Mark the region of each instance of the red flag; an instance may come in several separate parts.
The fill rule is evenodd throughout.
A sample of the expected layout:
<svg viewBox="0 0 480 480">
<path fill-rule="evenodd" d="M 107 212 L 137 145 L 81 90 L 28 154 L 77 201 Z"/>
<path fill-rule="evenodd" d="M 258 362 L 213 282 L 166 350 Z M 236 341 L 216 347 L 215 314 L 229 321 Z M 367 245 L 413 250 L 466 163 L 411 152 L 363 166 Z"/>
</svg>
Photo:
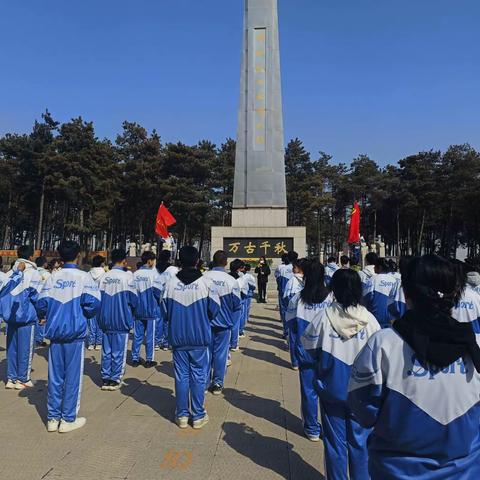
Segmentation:
<svg viewBox="0 0 480 480">
<path fill-rule="evenodd" d="M 174 225 L 176 222 L 176 220 L 167 208 L 162 202 L 158 210 L 156 221 L 155 233 L 163 238 L 168 238 L 168 227 Z"/>
<path fill-rule="evenodd" d="M 360 208 L 358 202 L 355 202 L 353 208 L 351 215 L 350 227 L 349 231 L 348 242 L 350 244 L 360 243 Z"/>
</svg>

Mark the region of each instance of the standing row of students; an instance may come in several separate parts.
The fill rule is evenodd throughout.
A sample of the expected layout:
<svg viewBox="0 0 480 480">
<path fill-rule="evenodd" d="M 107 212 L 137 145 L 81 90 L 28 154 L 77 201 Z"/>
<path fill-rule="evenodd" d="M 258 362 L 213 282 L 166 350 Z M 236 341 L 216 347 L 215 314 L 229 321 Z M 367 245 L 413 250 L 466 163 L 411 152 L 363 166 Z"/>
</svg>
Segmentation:
<svg viewBox="0 0 480 480">
<path fill-rule="evenodd" d="M 293 363 L 299 365 L 302 415 L 306 437 L 317 442 L 322 434 L 325 448 L 326 477 L 330 479 L 383 479 L 387 478 L 450 479 L 474 479 L 480 475 L 480 349 L 475 336 L 478 329 L 478 315 L 473 287 L 468 285 L 465 266 L 434 255 L 405 259 L 400 264 L 401 276 L 392 274 L 392 265 L 371 255 L 368 267 L 360 274 L 350 269 L 336 269 L 326 289 L 325 268 L 317 261 L 298 261 L 292 271 L 303 270 L 301 289 L 290 300 L 286 315 Z M 382 324 L 392 313 L 392 297 L 381 290 L 391 288 L 401 291 L 404 303 L 401 307 L 395 306 L 396 321 Z"/>
<path fill-rule="evenodd" d="M 173 352 L 176 399 L 175 419 L 179 428 L 187 428 L 190 418 L 194 428 L 201 428 L 209 421 L 204 405 L 205 389 L 216 395 L 222 393 L 230 352 L 238 349 L 238 339 L 247 321 L 255 283 L 242 261 L 232 261 L 229 274 L 225 269 L 227 265 L 227 253 L 220 251 L 215 253 L 212 270 L 204 275 L 196 268 L 199 260 L 198 251 L 192 247 L 183 247 L 180 252 L 181 271 L 168 264 L 168 257 L 161 253 L 158 265 L 154 253 L 146 252 L 142 255 L 142 266 L 133 274 L 127 270 L 125 249 L 111 251 L 112 268 L 105 272 L 98 257 L 93 272 L 87 273 L 79 269 L 80 247 L 76 242 L 63 241 L 58 249 L 63 265 L 43 283 L 36 265 L 31 260 L 33 252 L 29 246 L 18 250 L 19 259 L 10 273 L 1 277 L 0 296 L 0 316 L 7 321 L 7 390 L 33 387 L 30 377 L 35 324 L 45 324 L 45 337 L 50 341 L 48 361 L 47 431 L 65 433 L 84 426 L 86 419 L 78 416 L 82 383 L 85 343 L 90 331 L 101 331 L 101 342 L 94 340 L 102 349 L 101 373 L 103 390 L 117 390 L 121 387 L 126 363 L 129 334 L 133 330 L 132 353 L 132 366 L 154 367 L 155 329 L 160 326 Z M 145 362 L 140 357 L 141 344 L 145 344 Z"/>
</svg>

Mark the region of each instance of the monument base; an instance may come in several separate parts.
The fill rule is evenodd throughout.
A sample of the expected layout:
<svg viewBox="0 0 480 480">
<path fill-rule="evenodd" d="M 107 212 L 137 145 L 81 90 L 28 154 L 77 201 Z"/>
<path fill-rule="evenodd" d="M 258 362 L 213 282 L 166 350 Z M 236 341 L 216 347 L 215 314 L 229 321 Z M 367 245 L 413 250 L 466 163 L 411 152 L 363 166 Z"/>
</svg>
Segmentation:
<svg viewBox="0 0 480 480">
<path fill-rule="evenodd" d="M 233 209 L 232 214 L 232 227 L 212 227 L 211 236 L 211 249 L 212 255 L 218 250 L 225 250 L 228 254 L 230 260 L 237 258 L 248 260 L 254 267 L 259 258 L 263 256 L 272 261 L 273 268 L 280 264 L 282 254 L 292 249 L 296 251 L 300 257 L 306 257 L 306 227 L 287 227 L 287 209 L 263 208 L 250 208 L 248 209 Z"/>
</svg>

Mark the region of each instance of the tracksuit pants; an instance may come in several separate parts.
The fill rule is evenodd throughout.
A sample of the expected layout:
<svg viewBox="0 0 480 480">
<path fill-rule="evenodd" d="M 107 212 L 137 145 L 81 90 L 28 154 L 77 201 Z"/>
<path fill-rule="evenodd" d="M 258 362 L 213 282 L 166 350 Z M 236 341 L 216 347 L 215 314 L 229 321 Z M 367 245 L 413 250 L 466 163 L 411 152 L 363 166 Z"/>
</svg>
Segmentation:
<svg viewBox="0 0 480 480">
<path fill-rule="evenodd" d="M 368 471 L 368 462 L 367 439 L 372 430 L 362 428 L 353 418 L 351 413 L 345 405 L 321 400 L 321 406 L 322 422 L 324 433 L 323 439 L 325 452 L 326 477 L 329 479 L 346 479 L 348 473 L 348 478 L 356 480 L 368 480 L 370 477 Z"/>
<path fill-rule="evenodd" d="M 9 324 L 7 331 L 7 378 L 13 381 L 19 381 L 24 383 L 30 380 L 31 368 L 34 346 L 34 334 L 35 326 L 33 323 L 28 325 Z"/>
<path fill-rule="evenodd" d="M 167 324 L 163 318 L 164 317 L 160 317 L 155 320 L 155 347 L 168 347 L 169 344 L 168 339 L 168 329 Z"/>
<path fill-rule="evenodd" d="M 236 313 L 233 326 L 231 330 L 230 347 L 231 348 L 237 348 L 238 346 L 239 338 L 240 326 L 242 319 L 244 306 L 243 305 L 243 300 L 242 302 L 242 307 L 240 311 Z"/>
<path fill-rule="evenodd" d="M 87 320 L 88 326 L 88 335 L 87 342 L 89 346 L 102 345 L 102 339 L 103 333 L 101 329 L 98 324 L 96 317 Z"/>
<path fill-rule="evenodd" d="M 210 364 L 210 356 L 208 347 L 203 348 L 188 350 L 173 349 L 173 359 L 175 378 L 176 417 L 189 417 L 191 413 L 193 421 L 201 419 L 207 414 L 204 406 L 205 396 L 205 388 L 208 368 Z"/>
<path fill-rule="evenodd" d="M 313 368 L 304 368 L 300 367 L 299 373 L 300 379 L 301 401 L 301 410 L 304 429 L 305 433 L 312 435 L 316 435 L 320 436 L 322 432 L 322 427 L 319 421 L 319 398 L 317 392 L 314 387 L 314 382 L 316 378 L 315 371 Z"/>
<path fill-rule="evenodd" d="M 227 368 L 227 362 L 229 351 L 231 332 L 231 328 L 212 327 L 212 341 L 210 347 L 210 364 L 208 372 L 206 386 L 209 387 L 210 381 L 214 385 L 224 386 L 224 382 Z"/>
<path fill-rule="evenodd" d="M 79 410 L 83 376 L 84 360 L 84 340 L 67 343 L 59 343 L 51 341 L 49 349 L 48 370 L 48 397 L 47 402 L 48 420 L 64 420 L 70 422 L 75 420 Z"/>
<path fill-rule="evenodd" d="M 283 299 L 283 293 L 279 291 L 278 293 L 279 307 L 280 317 L 282 322 L 283 328 L 284 336 L 288 336 L 288 328 L 286 322 L 286 310 Z"/>
<path fill-rule="evenodd" d="M 294 330 L 294 329 L 287 325 L 288 329 L 288 343 L 291 361 L 292 367 L 298 367 L 299 365 L 299 361 L 297 357 L 296 349 L 297 345 L 297 341 L 298 334 Z"/>
<path fill-rule="evenodd" d="M 124 375 L 127 355 L 128 339 L 129 335 L 128 332 L 107 332 L 103 334 L 102 350 L 101 369 L 102 380 L 107 381 L 112 381 L 120 383 Z"/>
<path fill-rule="evenodd" d="M 243 304 L 241 321 L 239 329 L 240 333 L 244 333 L 244 330 L 249 318 L 252 299 L 252 298 L 249 297 L 244 300 Z"/>
<path fill-rule="evenodd" d="M 138 361 L 140 357 L 140 349 L 143 341 L 145 344 L 146 361 L 154 361 L 155 328 L 155 324 L 156 320 L 154 319 L 149 320 L 135 319 L 134 324 L 134 336 L 132 344 L 132 361 Z"/>
<path fill-rule="evenodd" d="M 44 337 L 45 325 L 41 325 L 37 322 L 36 324 L 35 322 L 34 333 L 34 339 L 36 343 L 40 343 L 44 341 Z"/>
</svg>

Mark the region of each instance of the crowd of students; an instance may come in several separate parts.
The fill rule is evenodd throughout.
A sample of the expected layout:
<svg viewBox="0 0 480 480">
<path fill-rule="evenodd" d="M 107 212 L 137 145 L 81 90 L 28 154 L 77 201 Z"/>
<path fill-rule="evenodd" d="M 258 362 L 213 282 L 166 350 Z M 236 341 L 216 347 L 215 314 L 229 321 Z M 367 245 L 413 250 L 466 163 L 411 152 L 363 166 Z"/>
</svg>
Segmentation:
<svg viewBox="0 0 480 480">
<path fill-rule="evenodd" d="M 326 474 L 329 479 L 407 478 L 424 479 L 477 479 L 480 474 L 480 276 L 478 266 L 430 255 L 402 258 L 398 265 L 369 252 L 363 271 L 347 257 L 341 257 L 339 267 L 332 256 L 324 267 L 317 259 L 299 259 L 295 252 L 289 252 L 275 271 L 284 336 L 288 343 L 292 367 L 299 372 L 302 422 L 306 437 L 313 442 L 324 441 Z M 49 340 L 47 407 L 47 431 L 69 432 L 83 426 L 86 420 L 79 415 L 84 349 L 102 347 L 102 390 L 118 390 L 122 385 L 130 334 L 133 330 L 132 365 L 153 368 L 156 348 L 172 349 L 176 398 L 175 423 L 181 428 L 202 428 L 208 421 L 204 393 L 221 394 L 232 352 L 238 351 L 238 339 L 243 336 L 256 284 L 249 265 L 238 259 L 231 262 L 227 271 L 227 252 L 215 252 L 209 271 L 200 272 L 198 250 L 184 246 L 179 253 L 180 269 L 169 263 L 169 252 L 161 252 L 158 260 L 152 252 L 144 252 L 140 267 L 132 274 L 127 268 L 125 251 L 119 248 L 111 252 L 111 267 L 106 270 L 103 257 L 95 258 L 89 274 L 79 269 L 80 247 L 76 242 L 64 241 L 58 249 L 63 267 L 46 274 L 33 261 L 31 247 L 19 248 L 19 258 L 8 275 L 0 275 L 0 316 L 7 321 L 7 389 L 31 388 L 30 370 L 36 326 L 44 327 L 43 335 Z M 265 259 L 254 272 L 267 278 L 271 272 Z M 258 301 L 265 301 L 264 286 Z M 139 351 L 145 346 L 144 360 Z"/>
<path fill-rule="evenodd" d="M 116 249 L 111 252 L 111 265 L 106 267 L 104 258 L 95 256 L 90 272 L 80 269 L 80 246 L 74 241 L 63 241 L 58 248 L 61 266 L 45 273 L 33 260 L 33 248 L 25 245 L 18 250 L 18 258 L 9 273 L 0 275 L 0 316 L 7 324 L 7 377 L 5 387 L 9 390 L 29 389 L 34 385 L 30 377 L 36 328 L 41 331 L 42 341 L 49 339 L 48 364 L 47 431 L 66 433 L 82 427 L 87 420 L 79 414 L 85 348 L 102 350 L 101 362 L 102 390 L 111 391 L 121 389 L 126 363 L 129 335 L 132 331 L 132 366 L 150 368 L 156 365 L 154 358 L 156 349 L 172 349 L 175 378 L 176 403 L 175 420 L 179 428 L 187 428 L 191 419 L 193 428 L 200 429 L 209 421 L 204 405 L 205 390 L 217 396 L 222 392 L 227 368 L 231 363 L 230 353 L 238 351 L 238 339 L 244 336 L 244 330 L 249 314 L 255 283 L 250 266 L 239 260 L 232 261 L 227 273 L 227 253 L 220 251 L 214 254 L 211 270 L 204 274 L 199 268 L 199 252 L 193 247 L 183 247 L 179 255 L 180 269 L 170 264 L 170 251 L 161 251 L 158 260 L 153 252 L 145 251 L 138 269 L 133 273 L 128 269 L 125 249 Z M 141 356 L 142 344 L 146 353 Z"/>
<path fill-rule="evenodd" d="M 340 268 L 331 257 L 325 267 L 316 260 L 299 259 L 292 251 L 276 271 L 282 320 L 289 345 L 292 367 L 299 372 L 302 417 L 305 435 L 312 441 L 324 439 L 326 476 L 330 479 L 479 479 L 480 471 L 480 282 L 479 266 L 429 255 L 417 258 L 407 257 L 400 259 L 400 273 L 396 264 L 369 252 L 364 270 L 359 271 L 355 262 L 352 269 L 347 257 L 342 257 Z"/>
</svg>

